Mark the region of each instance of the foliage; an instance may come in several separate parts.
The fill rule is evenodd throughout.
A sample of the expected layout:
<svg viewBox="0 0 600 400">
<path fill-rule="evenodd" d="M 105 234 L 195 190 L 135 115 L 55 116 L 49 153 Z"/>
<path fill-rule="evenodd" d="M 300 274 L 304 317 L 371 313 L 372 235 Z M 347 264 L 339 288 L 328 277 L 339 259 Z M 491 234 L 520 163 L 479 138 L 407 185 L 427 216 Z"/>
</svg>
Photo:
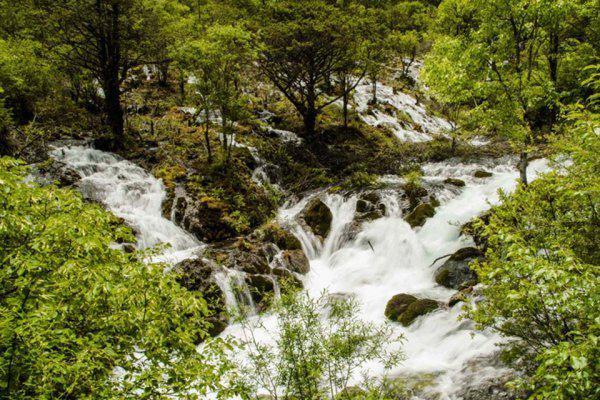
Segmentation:
<svg viewBox="0 0 600 400">
<path fill-rule="evenodd" d="M 526 377 L 519 383 L 532 392 L 531 399 L 570 399 L 597 398 L 600 394 L 600 372 L 597 361 L 600 356 L 598 342 L 600 334 L 600 292 L 598 283 L 600 275 L 600 235 L 598 230 L 600 202 L 600 142 L 597 132 L 600 121 L 592 106 L 587 110 L 577 107 L 567 116 L 572 122 L 565 133 L 566 137 L 557 144 L 561 154 L 570 157 L 572 164 L 547 175 L 526 187 L 520 187 L 513 196 L 502 195 L 503 204 L 495 208 L 489 224 L 485 229 L 490 244 L 485 261 L 475 267 L 483 287 L 481 301 L 471 304 L 468 314 L 481 326 L 491 326 L 509 338 L 518 338 L 507 343 L 505 347 L 511 359 L 519 359 L 526 367 Z"/>
<path fill-rule="evenodd" d="M 592 2 L 581 2 L 510 0 L 475 1 L 447 0 L 440 5 L 435 26 L 436 40 L 431 53 L 426 59 L 423 77 L 425 82 L 436 96 L 451 109 L 462 108 L 463 125 L 484 134 L 492 132 L 510 138 L 521 153 L 520 164 L 522 182 L 527 183 L 526 170 L 530 148 L 536 138 L 552 130 L 557 120 L 560 97 L 569 98 L 563 93 L 574 89 L 565 85 L 570 77 L 565 75 L 561 62 L 577 52 L 580 60 L 593 60 L 595 50 L 580 39 L 591 27 L 591 20 L 584 16 Z M 581 57 L 581 49 L 586 49 L 590 57 Z M 574 82 L 578 87 L 582 82 Z"/>
<path fill-rule="evenodd" d="M 198 342 L 207 338 L 207 305 L 202 298 L 181 288 L 171 274 L 164 274 L 164 265 L 143 262 L 147 255 L 142 253 L 126 254 L 113 246 L 113 242 L 133 241 L 132 232 L 98 205 L 85 203 L 78 193 L 52 186 L 41 187 L 24 179 L 28 171 L 12 159 L 0 159 L 0 329 L 0 389 L 4 398 L 19 399 L 58 398 L 100 399 L 107 398 L 166 398 L 175 395 L 187 396 L 194 391 L 201 393 L 221 387 L 221 378 L 229 369 L 219 358 L 225 342 L 208 343 L 201 354 L 196 348 Z"/>
<path fill-rule="evenodd" d="M 362 321 L 359 316 L 359 307 L 355 300 L 323 295 L 313 300 L 307 293 L 293 293 L 283 294 L 274 304 L 277 321 L 277 332 L 274 337 L 275 343 L 272 347 L 256 340 L 255 330 L 264 328 L 257 328 L 250 322 L 244 322 L 244 330 L 247 339 L 243 342 L 249 360 L 242 375 L 244 384 L 252 394 L 264 389 L 272 398 L 291 399 L 299 399 L 346 398 L 345 394 L 350 388 L 351 379 L 356 378 L 360 368 L 365 362 L 379 360 L 388 370 L 401 360 L 401 352 L 388 352 L 385 348 L 393 342 L 403 340 L 393 338 L 389 327 L 378 327 Z M 374 386 L 368 390 L 373 394 L 378 388 Z"/>
</svg>

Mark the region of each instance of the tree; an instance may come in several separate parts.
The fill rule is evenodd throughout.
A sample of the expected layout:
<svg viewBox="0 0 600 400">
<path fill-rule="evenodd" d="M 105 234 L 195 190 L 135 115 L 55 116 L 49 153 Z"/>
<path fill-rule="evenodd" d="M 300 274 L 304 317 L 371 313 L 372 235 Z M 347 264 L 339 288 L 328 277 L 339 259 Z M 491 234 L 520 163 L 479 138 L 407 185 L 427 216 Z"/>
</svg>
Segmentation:
<svg viewBox="0 0 600 400">
<path fill-rule="evenodd" d="M 522 182 L 527 183 L 528 155 L 534 142 L 542 133 L 552 131 L 558 99 L 556 65 L 563 52 L 557 52 L 553 39 L 555 26 L 547 21 L 562 21 L 569 2 L 560 2 L 563 7 L 551 6 L 544 1 L 532 3 L 524 0 L 467 2 L 462 0 L 446 0 L 440 6 L 437 18 L 436 30 L 439 34 L 431 54 L 426 60 L 425 83 L 439 94 L 445 92 L 447 98 L 452 87 L 458 87 L 461 92 L 462 102 L 470 108 L 468 112 L 472 125 L 479 126 L 482 131 L 495 132 L 508 136 L 519 149 L 520 155 L 519 168 Z"/>
<path fill-rule="evenodd" d="M 154 55 L 151 50 L 156 50 L 154 43 L 156 33 L 165 31 L 166 21 L 159 17 L 171 15 L 169 20 L 173 20 L 172 12 L 185 10 L 181 7 L 173 6 L 178 0 L 155 2 L 143 0 L 71 0 L 58 2 L 43 0 L 38 0 L 44 12 L 40 18 L 39 23 L 48 28 L 51 33 L 48 37 L 48 44 L 69 67 L 76 67 L 91 73 L 101 87 L 104 100 L 104 112 L 113 137 L 113 144 L 116 149 L 124 146 L 124 113 L 121 102 L 122 84 L 126 79 L 131 68 L 145 64 L 160 64 L 166 60 L 153 58 L 157 55 L 160 59 L 165 56 L 164 51 Z"/>
<path fill-rule="evenodd" d="M 275 304 L 274 309 L 277 313 L 277 332 L 274 337 L 275 346 L 267 346 L 257 341 L 252 322 L 244 322 L 245 348 L 249 361 L 240 376 L 250 393 L 257 393 L 259 389 L 266 390 L 272 398 L 289 400 L 294 399 L 316 400 L 326 398 L 348 398 L 349 382 L 359 371 L 364 362 L 379 360 L 389 369 L 401 361 L 401 354 L 397 352 L 389 352 L 383 347 L 403 338 L 394 339 L 388 326 L 379 328 L 360 320 L 358 316 L 358 305 L 355 300 L 339 299 L 324 295 L 316 299 L 310 298 L 308 294 L 291 292 L 283 295 Z M 380 400 L 388 397 L 379 395 Z"/>
<path fill-rule="evenodd" d="M 229 366 L 221 362 L 222 344 L 207 342 L 203 352 L 197 352 L 196 345 L 207 338 L 207 305 L 200 295 L 189 292 L 178 285 L 173 274 L 165 274 L 163 265 L 143 263 L 146 254 L 137 252 L 126 254 L 112 243 L 133 240 L 132 232 L 99 205 L 86 203 L 77 192 L 50 186 L 41 187 L 25 179 L 29 171 L 13 159 L 3 158 L 0 162 L 0 394 L 3 399 L 67 398 L 72 399 L 163 398 L 221 388 L 221 375 L 227 373 Z"/>
<path fill-rule="evenodd" d="M 525 376 L 519 384 L 532 393 L 530 399 L 591 399 L 600 397 L 600 369 L 597 361 L 600 356 L 598 342 L 600 335 L 600 293 L 598 282 L 600 275 L 600 235 L 597 228 L 600 223 L 600 179 L 600 141 L 597 132 L 600 121 L 597 107 L 591 102 L 586 110 L 581 105 L 573 107 L 567 118 L 569 122 L 564 137 L 557 145 L 561 157 L 568 156 L 573 163 L 564 169 L 551 173 L 532 183 L 526 188 L 522 185 L 513 196 L 502 195 L 503 204 L 495 208 L 485 232 L 489 245 L 485 261 L 475 266 L 482 288 L 480 301 L 471 303 L 467 313 L 482 327 L 492 327 L 509 339 L 504 345 L 510 360 L 520 360 Z"/>
<path fill-rule="evenodd" d="M 357 25 L 352 23 L 350 16 L 322 0 L 299 1 L 295 0 L 286 0 L 265 5 L 260 22 L 263 26 L 259 32 L 261 42 L 260 63 L 262 71 L 293 105 L 302 117 L 306 137 L 314 136 L 318 114 L 327 106 L 343 97 L 343 93 L 324 100 L 330 80 L 340 71 L 348 68 L 348 49 L 352 48 L 353 36 L 344 30 Z"/>
<path fill-rule="evenodd" d="M 242 83 L 245 77 L 244 73 L 255 59 L 255 55 L 250 44 L 250 33 L 242 28 L 229 25 L 214 25 L 207 30 L 203 39 L 189 42 L 179 52 L 182 65 L 195 76 L 196 99 L 203 112 L 205 128 L 204 135 L 210 162 L 212 162 L 212 154 L 209 137 L 211 115 L 218 109 L 221 121 L 223 151 L 228 161 L 234 139 L 234 124 L 245 117 L 245 99 L 242 92 Z"/>
</svg>

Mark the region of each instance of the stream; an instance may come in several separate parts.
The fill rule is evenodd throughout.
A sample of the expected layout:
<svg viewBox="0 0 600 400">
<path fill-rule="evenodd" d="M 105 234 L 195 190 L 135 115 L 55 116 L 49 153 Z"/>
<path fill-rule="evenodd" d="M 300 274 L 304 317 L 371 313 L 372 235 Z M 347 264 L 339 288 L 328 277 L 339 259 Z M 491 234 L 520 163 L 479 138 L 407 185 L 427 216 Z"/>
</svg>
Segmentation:
<svg viewBox="0 0 600 400">
<path fill-rule="evenodd" d="M 403 219 L 398 191 L 384 189 L 380 196 L 387 209 L 384 217 L 362 224 L 358 233 L 350 240 L 346 234 L 355 216 L 358 194 L 331 194 L 326 191 L 314 192 L 297 202 L 285 204 L 279 211 L 278 219 L 296 235 L 310 261 L 310 272 L 303 278 L 305 289 L 310 295 L 317 296 L 324 292 L 353 296 L 360 302 L 362 320 L 383 324 L 392 324 L 383 316 L 387 301 L 396 294 L 405 293 L 446 303 L 455 291 L 436 285 L 433 274 L 442 261 L 431 267 L 435 259 L 472 244 L 471 239 L 460 235 L 460 227 L 498 202 L 498 190 L 511 191 L 516 187 L 519 174 L 515 167 L 515 160 L 507 159 L 465 165 L 454 161 L 422 165 L 424 182 L 441 203 L 436 212 L 422 227 L 414 229 Z M 64 146 L 53 149 L 51 156 L 77 171 L 83 180 L 77 185 L 86 198 L 100 202 L 135 230 L 138 248 L 147 248 L 162 244 L 168 245 L 155 260 L 172 264 L 201 255 L 204 244 L 162 215 L 162 203 L 167 198 L 163 183 L 135 164 L 112 154 L 82 146 Z M 473 362 L 495 355 L 500 337 L 493 332 L 475 330 L 472 322 L 458 319 L 461 309 L 460 303 L 451 308 L 442 308 L 420 317 L 407 328 L 393 323 L 394 332 L 405 337 L 402 348 L 407 358 L 391 375 L 403 377 L 428 375 L 432 381 L 422 399 L 458 400 L 457 394 L 466 385 L 504 373 L 503 369 L 486 366 L 473 370 Z M 318 195 L 333 213 L 331 231 L 322 243 L 298 221 L 298 217 L 308 202 Z M 416 120 L 430 129 L 408 135 L 406 125 L 392 125 L 398 137 L 417 141 L 428 140 L 429 134 L 444 127 L 444 121 L 422 115 L 421 109 L 409 100 L 382 87 L 382 96 L 399 108 L 409 104 Z M 244 281 L 237 273 L 217 277 L 229 307 L 240 307 L 235 303 L 251 297 L 247 292 L 240 296 L 234 294 L 231 286 Z M 260 342 L 268 343 L 274 340 L 269 329 L 275 326 L 276 316 L 267 314 L 259 316 L 251 313 L 250 322 L 260 320 L 267 330 L 257 329 L 256 334 Z M 529 166 L 530 179 L 549 169 L 545 160 L 536 160 Z M 242 326 L 233 324 L 221 335 L 242 338 L 244 333 Z M 449 177 L 461 179 L 467 184 L 463 188 L 450 187 L 442 182 Z M 375 377 L 383 372 L 383 366 L 373 363 L 363 367 Z M 490 178 L 474 178 L 473 173 L 481 168 L 494 173 Z M 356 92 L 360 100 L 368 98 L 367 84 Z M 387 176 L 380 179 L 391 184 L 402 182 L 401 177 Z"/>
</svg>

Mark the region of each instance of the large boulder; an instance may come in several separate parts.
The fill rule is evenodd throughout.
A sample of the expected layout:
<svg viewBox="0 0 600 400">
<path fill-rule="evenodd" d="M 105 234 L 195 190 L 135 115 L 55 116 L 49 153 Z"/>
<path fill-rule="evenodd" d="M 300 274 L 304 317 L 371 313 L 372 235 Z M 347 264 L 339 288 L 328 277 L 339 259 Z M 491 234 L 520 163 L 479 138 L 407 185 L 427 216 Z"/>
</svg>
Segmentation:
<svg viewBox="0 0 600 400">
<path fill-rule="evenodd" d="M 356 213 L 355 220 L 358 222 L 370 221 L 384 217 L 386 213 L 386 209 L 385 204 L 382 203 L 379 193 L 374 191 L 370 192 L 363 193 L 357 201 L 356 208 Z"/>
<path fill-rule="evenodd" d="M 39 164 L 37 168 L 42 181 L 46 183 L 51 183 L 55 182 L 59 187 L 69 187 L 74 185 L 82 179 L 78 172 L 70 168 L 65 163 L 52 159 L 51 159 Z"/>
<path fill-rule="evenodd" d="M 388 302 L 386 306 L 384 314 L 389 319 L 393 321 L 397 321 L 401 314 L 402 314 L 406 311 L 410 304 L 418 300 L 416 297 L 408 294 L 399 294 L 392 297 Z"/>
<path fill-rule="evenodd" d="M 414 228 L 423 225 L 427 219 L 433 217 L 435 214 L 435 209 L 433 205 L 429 203 L 421 203 L 409 214 L 405 218 L 406 222 L 410 223 L 410 226 Z"/>
<path fill-rule="evenodd" d="M 226 268 L 240 270 L 250 274 L 268 274 L 270 270 L 268 257 L 271 253 L 269 244 L 262 244 L 248 241 L 244 239 L 236 239 L 216 244 L 206 249 L 205 254 Z"/>
<path fill-rule="evenodd" d="M 225 310 L 225 297 L 222 291 L 214 279 L 215 266 L 209 261 L 204 259 L 199 258 L 197 259 L 188 259 L 176 265 L 172 271 L 175 275 L 178 283 L 185 288 L 191 291 L 199 291 L 207 301 L 210 308 L 217 317 Z"/>
<path fill-rule="evenodd" d="M 483 170 L 476 170 L 473 176 L 477 178 L 487 178 L 492 176 L 494 175 L 490 172 Z"/>
<path fill-rule="evenodd" d="M 444 180 L 444 183 L 454 186 L 459 187 L 463 187 L 466 185 L 464 181 L 460 179 L 456 178 L 448 178 Z"/>
<path fill-rule="evenodd" d="M 482 259 L 484 254 L 478 249 L 473 247 L 469 247 L 458 250 L 435 272 L 435 282 L 448 288 L 459 289 L 475 285 L 477 282 L 477 274 L 469 268 L 469 264 L 473 261 Z"/>
<path fill-rule="evenodd" d="M 221 200 L 208 196 L 204 196 L 191 204 L 187 204 L 184 217 L 181 222 L 183 228 L 195 235 L 199 239 L 203 241 L 213 242 L 227 239 L 235 236 L 237 231 L 227 222 L 226 218 L 229 214 L 229 206 Z"/>
<path fill-rule="evenodd" d="M 419 299 L 418 301 L 412 302 L 402 314 L 398 317 L 398 321 L 404 326 L 408 326 L 412 324 L 418 317 L 425 315 L 437 309 L 439 306 L 438 302 L 428 299 Z"/>
<path fill-rule="evenodd" d="M 386 317 L 392 321 L 399 322 L 404 326 L 408 326 L 413 323 L 415 319 L 432 311 L 438 308 L 439 306 L 438 302 L 428 299 L 419 299 L 414 296 L 407 294 L 399 294 L 391 298 L 386 305 L 385 313 Z"/>
<path fill-rule="evenodd" d="M 303 217 L 305 222 L 312 230 L 315 234 L 325 238 L 328 234 L 331 228 L 333 216 L 329 208 L 320 199 L 316 198 L 309 203 L 305 209 Z"/>
<path fill-rule="evenodd" d="M 288 250 L 283 252 L 281 257 L 283 265 L 287 270 L 301 274 L 307 274 L 310 270 L 310 265 L 308 259 L 302 250 Z"/>
<path fill-rule="evenodd" d="M 256 230 L 252 235 L 257 240 L 264 242 L 270 242 L 275 244 L 282 250 L 298 250 L 302 248 L 300 241 L 292 234 L 276 223 L 269 223 Z"/>
<path fill-rule="evenodd" d="M 258 311 L 264 311 L 270 304 L 274 297 L 275 282 L 273 277 L 268 275 L 263 275 L 255 274 L 257 275 L 248 274 L 245 279 L 254 302 L 257 307 Z"/>
</svg>

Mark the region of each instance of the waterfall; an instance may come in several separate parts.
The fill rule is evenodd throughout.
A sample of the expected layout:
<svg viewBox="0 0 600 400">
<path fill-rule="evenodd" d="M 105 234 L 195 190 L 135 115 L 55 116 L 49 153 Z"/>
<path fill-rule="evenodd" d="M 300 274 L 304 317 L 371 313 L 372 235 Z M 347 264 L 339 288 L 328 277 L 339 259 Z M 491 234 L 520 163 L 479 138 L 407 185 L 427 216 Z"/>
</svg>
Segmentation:
<svg viewBox="0 0 600 400">
<path fill-rule="evenodd" d="M 122 218 L 136 232 L 138 248 L 147 248 L 162 244 L 171 245 L 157 260 L 174 264 L 185 259 L 193 257 L 204 245 L 162 215 L 162 204 L 166 197 L 166 192 L 163 183 L 133 163 L 113 154 L 81 146 L 55 148 L 51 153 L 52 157 L 66 164 L 80 174 L 81 178 L 79 189 L 86 198 L 102 203 L 117 216 Z"/>
<path fill-rule="evenodd" d="M 224 295 L 229 314 L 233 316 L 251 316 L 256 314 L 256 307 L 249 288 L 245 280 L 246 276 L 244 272 L 235 270 L 225 270 L 214 275 L 217 284 L 222 291 Z"/>
<path fill-rule="evenodd" d="M 287 204 L 279 211 L 279 218 L 299 239 L 310 260 L 311 271 L 304 278 L 305 288 L 311 296 L 317 297 L 324 292 L 352 295 L 362 304 L 360 319 L 378 324 L 390 324 L 398 336 L 403 335 L 405 339 L 402 349 L 407 359 L 391 373 L 395 376 L 433 376 L 433 385 L 422 399 L 456 400 L 455 393 L 472 382 L 472 374 L 467 367 L 470 363 L 495 354 L 501 337 L 490 330 L 478 331 L 471 321 L 459 319 L 462 305 L 458 304 L 451 308 L 442 308 L 421 317 L 408 327 L 389 322 L 384 315 L 386 303 L 394 294 L 405 293 L 446 303 L 455 291 L 437 285 L 434 280 L 435 267 L 429 267 L 436 258 L 472 244 L 471 239 L 460 235 L 460 226 L 483 212 L 499 201 L 498 190 L 511 191 L 517 186 L 518 172 L 513 166 L 515 161 L 507 159 L 498 164 L 463 164 L 452 162 L 428 164 L 424 166 L 424 182 L 441 203 L 436 212 L 422 227 L 413 229 L 402 219 L 398 196 L 388 189 L 382 191 L 382 201 L 386 206 L 386 216 L 363 224 L 357 237 L 349 241 L 343 242 L 345 228 L 354 217 L 357 196 L 344 196 L 320 192 L 312 193 L 294 204 Z M 322 246 L 315 245 L 309 228 L 304 225 L 298 215 L 315 196 L 320 196 L 333 214 L 331 231 Z M 481 381 L 504 374 L 506 370 L 483 366 L 479 372 Z M 531 178 L 548 169 L 545 160 L 536 160 L 530 167 Z M 466 186 L 460 189 L 441 184 L 448 176 L 465 180 Z M 260 341 L 270 344 L 273 340 L 272 331 L 256 329 L 255 333 Z M 370 363 L 364 368 L 374 376 L 384 373 L 383 365 Z M 483 167 L 493 173 L 492 178 L 473 178 L 473 172 Z M 243 338 L 243 328 L 234 324 L 224 334 Z M 262 323 L 273 329 L 275 325 L 275 315 L 262 316 Z M 387 177 L 389 181 L 401 182 L 399 178 Z"/>
</svg>

